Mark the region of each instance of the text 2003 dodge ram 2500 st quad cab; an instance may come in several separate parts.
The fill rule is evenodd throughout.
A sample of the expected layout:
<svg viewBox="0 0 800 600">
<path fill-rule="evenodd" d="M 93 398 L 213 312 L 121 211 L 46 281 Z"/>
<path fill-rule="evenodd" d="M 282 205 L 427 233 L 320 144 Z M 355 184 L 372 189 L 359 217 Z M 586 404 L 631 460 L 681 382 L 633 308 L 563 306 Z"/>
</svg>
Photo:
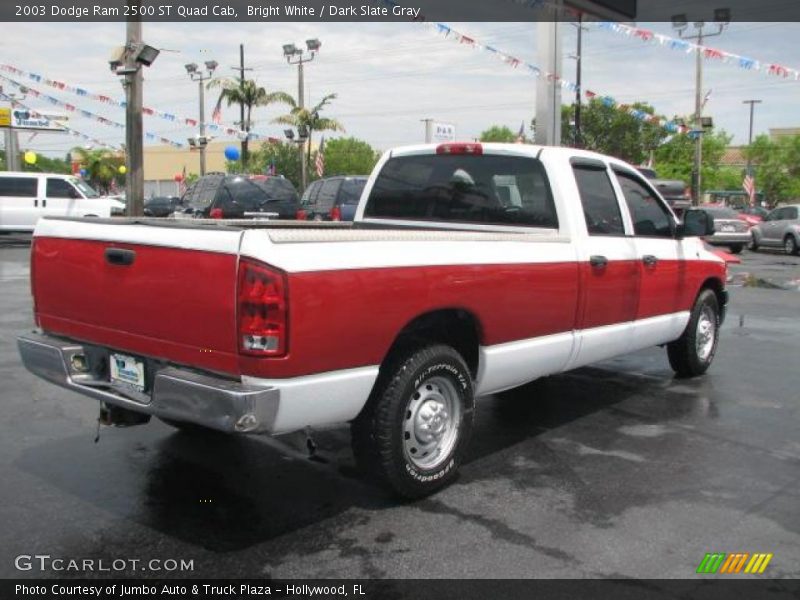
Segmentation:
<svg viewBox="0 0 800 600">
<path fill-rule="evenodd" d="M 714 230 L 704 212 L 690 210 L 682 223 L 636 169 L 615 159 L 574 149 L 502 144 L 442 144 L 400 148 L 385 153 L 367 183 L 352 227 L 331 223 L 57 219 L 40 219 L 33 238 L 31 272 L 36 331 L 18 338 L 26 368 L 49 381 L 99 400 L 115 419 L 152 414 L 178 427 L 204 427 L 229 432 L 273 434 L 350 421 L 355 455 L 360 464 L 404 496 L 420 497 L 452 481 L 471 434 L 475 397 L 512 388 L 535 379 L 645 347 L 666 344 L 671 365 L 682 377 L 705 373 L 714 356 L 726 300 L 724 262 L 704 249 L 699 236 Z"/>
</svg>

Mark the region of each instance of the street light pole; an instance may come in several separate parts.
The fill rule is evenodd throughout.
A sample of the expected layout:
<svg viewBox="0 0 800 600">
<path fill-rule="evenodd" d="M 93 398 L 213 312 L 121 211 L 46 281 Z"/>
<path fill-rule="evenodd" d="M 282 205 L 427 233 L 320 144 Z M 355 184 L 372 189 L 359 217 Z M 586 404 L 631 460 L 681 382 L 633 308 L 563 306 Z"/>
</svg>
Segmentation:
<svg viewBox="0 0 800 600">
<path fill-rule="evenodd" d="M 321 46 L 321 42 L 317 39 L 310 39 L 306 41 L 306 46 L 309 54 L 306 58 L 305 51 L 294 44 L 285 44 L 282 49 L 289 65 L 297 64 L 298 68 L 298 100 L 297 105 L 300 110 L 305 109 L 304 90 L 304 64 L 312 61 L 315 57 Z M 306 188 L 308 183 L 308 168 L 305 149 L 306 139 L 299 130 L 298 133 L 298 145 L 300 154 L 301 172 L 301 195 Z"/>
<path fill-rule="evenodd" d="M 726 8 L 721 8 L 714 11 L 714 21 L 717 26 L 717 31 L 709 33 L 703 31 L 707 24 L 703 21 L 694 21 L 694 27 L 698 32 L 693 35 L 684 35 L 688 25 L 686 15 L 682 14 L 673 16 L 672 23 L 682 39 L 697 40 L 696 57 L 695 106 L 694 121 L 695 143 L 692 173 L 692 205 L 699 205 L 702 180 L 701 170 L 702 166 L 702 150 L 703 136 L 702 117 L 703 105 L 702 92 L 703 72 L 703 42 L 705 38 L 721 35 L 726 26 L 730 23 L 730 10 Z"/>
<path fill-rule="evenodd" d="M 762 100 L 756 99 L 742 101 L 745 104 L 749 104 L 749 124 L 748 145 L 748 149 L 752 146 L 753 134 L 754 112 L 754 105 L 762 103 Z M 749 150 L 748 152 L 746 170 L 746 174 L 752 178 L 752 163 Z"/>
<path fill-rule="evenodd" d="M 206 135 L 205 110 L 205 84 L 211 77 L 219 64 L 213 60 L 205 61 L 206 74 L 204 74 L 202 69 L 195 63 L 186 64 L 185 68 L 192 81 L 198 81 L 199 97 L 199 134 L 193 146 L 198 148 L 200 153 L 199 164 L 200 162 L 200 177 L 206 174 L 206 149 L 208 142 Z"/>
<path fill-rule="evenodd" d="M 582 89 L 581 85 L 582 67 L 582 33 L 585 28 L 582 24 L 582 13 L 577 16 L 577 23 L 574 24 L 577 29 L 576 70 L 576 79 L 574 124 L 574 138 L 575 146 L 579 148 L 583 146 L 582 142 L 581 119 L 581 103 Z"/>
</svg>

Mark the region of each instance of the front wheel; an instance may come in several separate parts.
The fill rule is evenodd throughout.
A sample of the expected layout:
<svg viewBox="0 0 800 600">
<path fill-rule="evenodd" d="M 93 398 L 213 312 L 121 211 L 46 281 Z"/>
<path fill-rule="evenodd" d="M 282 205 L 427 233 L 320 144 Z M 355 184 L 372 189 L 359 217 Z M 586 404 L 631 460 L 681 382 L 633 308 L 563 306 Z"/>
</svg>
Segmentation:
<svg viewBox="0 0 800 600">
<path fill-rule="evenodd" d="M 428 495 L 452 482 L 465 452 L 472 429 L 474 406 L 472 378 L 463 358 L 450 346 L 432 345 L 401 354 L 384 368 L 365 408 L 351 426 L 354 455 L 360 467 L 406 498 L 420 498 Z"/>
<path fill-rule="evenodd" d="M 718 343 L 718 336 L 720 323 L 719 304 L 716 294 L 711 289 L 704 289 L 699 294 L 692 310 L 689 322 L 684 332 L 679 339 L 668 344 L 667 348 L 670 365 L 679 377 L 693 377 L 705 373 L 711 364 L 715 355 Z"/>
<path fill-rule="evenodd" d="M 744 247 L 744 244 L 736 244 L 729 246 L 730 252 L 733 254 L 737 254 L 741 253 Z"/>
<path fill-rule="evenodd" d="M 798 245 L 796 239 L 791 235 L 787 235 L 784 241 L 784 249 L 786 254 L 791 256 L 792 255 L 798 254 Z"/>
</svg>

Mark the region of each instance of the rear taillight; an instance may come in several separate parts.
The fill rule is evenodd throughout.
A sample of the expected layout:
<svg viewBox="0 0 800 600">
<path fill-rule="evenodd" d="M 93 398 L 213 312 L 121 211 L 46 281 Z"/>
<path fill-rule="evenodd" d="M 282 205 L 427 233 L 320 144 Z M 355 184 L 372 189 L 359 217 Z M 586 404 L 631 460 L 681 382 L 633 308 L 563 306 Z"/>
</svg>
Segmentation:
<svg viewBox="0 0 800 600">
<path fill-rule="evenodd" d="M 436 149 L 436 153 L 442 155 L 483 155 L 483 149 L 481 143 L 447 143 L 445 144 L 440 144 Z"/>
<path fill-rule="evenodd" d="M 214 208 L 210 210 L 209 214 L 210 218 L 215 219 L 223 219 L 223 210 L 220 208 Z"/>
<path fill-rule="evenodd" d="M 238 331 L 240 352 L 250 355 L 275 357 L 285 355 L 287 348 L 287 326 L 288 322 L 287 299 L 287 284 L 285 274 L 260 263 L 244 259 L 239 262 L 238 283 Z"/>
<path fill-rule="evenodd" d="M 333 206 L 330 211 L 329 215 L 331 220 L 334 221 L 341 221 L 341 211 L 340 207 L 336 206 Z"/>
<path fill-rule="evenodd" d="M 307 218 L 307 213 L 306 211 L 302 209 L 298 209 L 296 213 L 296 219 L 299 220 L 306 220 Z"/>
</svg>

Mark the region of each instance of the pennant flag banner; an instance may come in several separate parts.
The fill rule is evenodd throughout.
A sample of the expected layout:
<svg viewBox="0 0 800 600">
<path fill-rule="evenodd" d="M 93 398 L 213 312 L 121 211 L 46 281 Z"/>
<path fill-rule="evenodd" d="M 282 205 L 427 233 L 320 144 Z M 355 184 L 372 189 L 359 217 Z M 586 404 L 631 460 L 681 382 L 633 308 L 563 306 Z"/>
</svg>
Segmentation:
<svg viewBox="0 0 800 600">
<path fill-rule="evenodd" d="M 735 65 L 742 69 L 758 71 L 768 75 L 795 80 L 800 80 L 800 70 L 774 63 L 769 63 L 721 50 L 688 42 L 686 40 L 678 39 L 621 23 L 611 22 L 599 22 L 596 26 L 600 29 L 635 38 L 689 54 L 695 54 L 699 53 L 707 60 L 719 61 L 723 63 Z"/>
<path fill-rule="evenodd" d="M 116 100 L 102 94 L 93 93 L 86 89 L 63 82 L 47 78 L 42 75 L 23 70 L 12 65 L 0 64 L 0 70 L 18 77 L 26 77 L 31 80 L 59 90 L 65 91 L 94 101 L 120 108 L 126 108 L 126 102 L 122 100 Z M 174 123 L 179 122 L 191 127 L 197 127 L 198 123 L 197 119 L 186 117 L 181 117 L 168 112 L 149 107 L 143 107 L 142 111 L 144 115 L 157 117 Z M 232 136 L 243 137 L 244 133 L 240 129 L 221 125 L 216 123 L 206 123 L 206 127 L 210 132 L 221 133 Z M 250 132 L 247 139 L 265 139 L 271 142 L 278 140 L 276 138 L 263 134 Z"/>
<path fill-rule="evenodd" d="M 428 23 L 434 32 L 460 44 L 465 44 L 476 49 L 486 51 L 500 60 L 510 67 L 515 68 L 522 66 L 530 74 L 538 78 L 544 76 L 547 80 L 557 82 L 561 88 L 574 92 L 578 89 L 576 84 L 560 77 L 556 74 L 545 71 L 534 65 L 494 48 L 481 43 L 473 38 L 461 33 L 444 23 Z M 598 98 L 604 105 L 630 114 L 637 119 L 663 128 L 670 133 L 686 133 L 691 129 L 681 123 L 660 118 L 625 104 L 620 104 L 613 98 L 609 96 L 600 96 L 595 92 L 586 89 L 583 93 L 587 99 Z"/>
<path fill-rule="evenodd" d="M 78 110 L 73 106 L 54 97 L 43 93 L 38 90 L 27 85 L 22 84 L 4 75 L 0 74 L 0 79 L 7 81 L 19 89 L 24 89 L 26 93 L 57 106 L 62 108 L 68 112 L 77 112 L 83 117 L 91 119 L 104 125 L 125 130 L 125 125 L 121 123 L 113 121 L 101 116 L 85 110 Z M 181 148 L 184 144 L 162 137 L 156 138 L 162 143 Z"/>
<path fill-rule="evenodd" d="M 69 127 L 57 120 L 58 125 L 67 133 L 75 137 L 78 137 L 95 145 L 114 150 L 120 149 L 118 147 L 99 140 Z M 18 100 L 12 98 L 4 93 L 0 92 L 0 99 L 11 102 L 13 106 L 18 106 L 29 112 L 36 117 L 44 117 L 41 114 Z"/>
</svg>

